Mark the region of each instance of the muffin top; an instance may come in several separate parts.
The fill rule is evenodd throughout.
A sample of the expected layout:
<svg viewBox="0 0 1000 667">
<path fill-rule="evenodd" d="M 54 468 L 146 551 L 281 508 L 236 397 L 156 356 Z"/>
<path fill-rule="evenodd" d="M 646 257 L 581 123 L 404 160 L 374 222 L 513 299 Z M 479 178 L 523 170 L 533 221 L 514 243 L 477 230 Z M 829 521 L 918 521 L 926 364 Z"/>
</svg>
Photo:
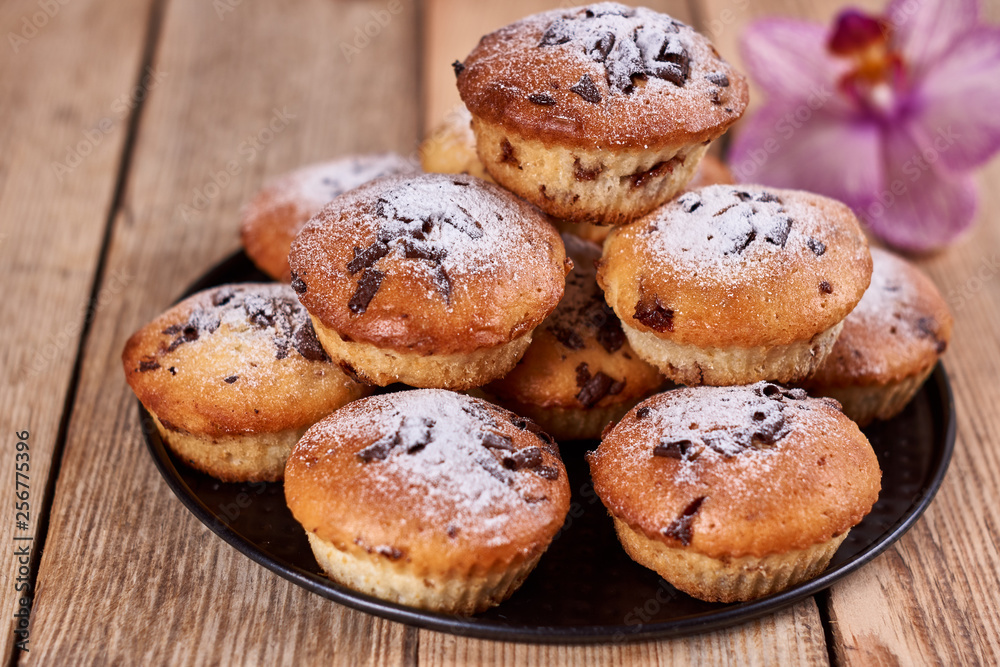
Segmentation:
<svg viewBox="0 0 1000 667">
<path fill-rule="evenodd" d="M 485 401 L 443 390 L 414 390 L 370 397 L 345 406 L 309 429 L 291 454 L 286 470 L 285 491 L 289 509 L 306 530 L 336 545 L 354 545 L 418 567 L 422 562 L 449 563 L 458 567 L 489 567 L 497 562 L 507 563 L 544 548 L 562 523 L 568 510 L 571 490 L 556 444 L 533 423 Z"/>
<path fill-rule="evenodd" d="M 308 426 L 344 403 L 367 393 L 365 388 L 346 376 L 327 356 L 317 340 L 311 322 L 289 286 L 276 284 L 239 284 L 213 288 L 188 297 L 135 333 L 128 341 L 122 355 L 126 378 L 143 405 L 156 414 L 165 428 L 215 437 L 236 434 L 276 432 Z"/>
<path fill-rule="evenodd" d="M 835 400 L 809 398 L 804 391 L 763 382 L 747 386 L 682 388 L 656 395 L 631 410 L 607 435 L 589 459 L 595 490 L 611 513 L 645 535 L 673 547 L 685 546 L 713 558 L 761 556 L 814 546 L 842 533 L 860 521 L 869 511 L 879 495 L 881 474 L 876 456 L 859 428 L 841 413 Z"/>
<path fill-rule="evenodd" d="M 326 204 L 341 194 L 379 177 L 391 175 L 413 175 L 420 172 L 419 166 L 395 153 L 380 154 L 351 156 L 303 167 L 279 177 L 268 184 L 245 206 L 242 212 L 241 235 L 242 243 L 252 261 L 272 278 L 288 283 L 291 279 L 287 259 L 290 246 L 299 230 Z"/>
<path fill-rule="evenodd" d="M 885 250 L 873 248 L 871 252 L 873 263 L 871 284 L 858 305 L 848 316 L 832 351 L 818 371 L 804 384 L 808 387 L 839 387 L 888 383 L 919 375 L 931 368 L 946 349 L 951 337 L 953 321 L 947 305 L 932 281 L 911 263 Z"/>
<path fill-rule="evenodd" d="M 852 211 L 840 202 L 810 193 L 748 185 L 716 185 L 690 191 L 630 225 L 614 229 L 606 241 L 598 277 L 608 301 L 623 322 L 636 329 L 679 343 L 713 347 L 781 345 L 808 339 L 842 321 L 861 298 L 871 279 L 871 258 L 864 235 Z"/>
<path fill-rule="evenodd" d="M 568 256 L 573 260 L 574 268 L 566 278 L 565 295 L 555 310 L 534 332 L 531 344 L 518 364 L 507 376 L 490 384 L 485 390 L 507 399 L 544 407 L 579 408 L 587 409 L 625 402 L 647 394 L 661 385 L 663 380 L 658 371 L 635 355 L 626 339 L 619 319 L 607 305 L 597 284 L 595 263 L 601 256 L 601 247 L 568 234 L 562 235 Z"/>
<path fill-rule="evenodd" d="M 708 40 L 688 26 L 664 14 L 614 3 L 601 3 L 551 11 L 530 16 L 483 37 L 463 63 L 455 63 L 459 93 L 473 115 L 539 141 L 584 147 L 660 148 L 705 142 L 716 137 L 741 116 L 749 99 L 746 79 L 723 60 Z"/>
<path fill-rule="evenodd" d="M 337 198 L 320 212 L 296 237 L 289 259 L 294 275 L 292 284 L 309 313 L 347 339 L 403 351 L 425 354 L 465 353 L 504 344 L 532 330 L 553 310 L 563 294 L 565 274 L 570 267 L 560 237 L 541 212 L 493 184 L 465 175 L 426 174 L 414 178 L 392 177 L 375 181 Z"/>
</svg>

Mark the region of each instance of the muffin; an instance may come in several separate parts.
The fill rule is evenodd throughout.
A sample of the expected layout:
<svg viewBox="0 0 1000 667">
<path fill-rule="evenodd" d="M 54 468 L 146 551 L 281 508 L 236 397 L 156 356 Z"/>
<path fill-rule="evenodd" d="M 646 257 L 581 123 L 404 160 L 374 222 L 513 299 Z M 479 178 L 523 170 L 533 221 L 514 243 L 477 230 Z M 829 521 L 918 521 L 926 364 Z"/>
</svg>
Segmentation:
<svg viewBox="0 0 1000 667">
<path fill-rule="evenodd" d="M 683 388 L 659 394 L 640 404 L 610 431 L 589 459 L 595 491 L 611 514 L 622 546 L 636 562 L 653 570 L 678 589 L 702 600 L 726 602 L 746 601 L 773 594 L 814 577 L 824 570 L 851 528 L 871 510 L 880 489 L 881 472 L 874 451 L 856 425 L 842 414 L 834 400 L 809 398 L 803 389 L 786 389 L 766 382 L 748 386 Z"/>
<path fill-rule="evenodd" d="M 687 184 L 686 189 L 690 190 L 714 184 L 731 184 L 735 182 L 729 169 L 722 161 L 710 154 L 706 154 L 699 163 L 693 179 Z M 552 222 L 561 233 L 568 233 L 602 245 L 613 227 L 553 219 Z"/>
<path fill-rule="evenodd" d="M 741 116 L 749 99 L 746 79 L 725 62 L 705 37 L 667 15 L 611 2 L 558 10 L 532 15 L 484 37 L 465 60 L 454 64 L 460 96 L 472 114 L 478 154 L 487 171 L 499 183 L 558 219 L 609 225 L 623 224 L 639 217 L 676 195 L 692 177 L 709 144 Z"/>
<path fill-rule="evenodd" d="M 335 199 L 302 230 L 293 244 L 289 259 L 293 274 L 292 286 L 312 318 L 320 342 L 333 359 L 364 380 L 381 386 L 400 381 L 411 386 L 462 389 L 483 385 L 509 372 L 530 344 L 532 330 L 554 309 L 563 294 L 565 274 L 571 266 L 559 235 L 538 210 L 495 185 L 466 175 L 427 174 L 412 178 L 392 177 L 373 182 Z"/>
<path fill-rule="evenodd" d="M 871 279 L 871 258 L 864 235 L 852 211 L 839 202 L 810 193 L 748 185 L 732 186 L 716 185 L 689 192 L 633 224 L 613 230 L 606 241 L 598 277 L 607 300 L 622 321 L 624 331 L 635 351 L 675 382 L 688 385 L 735 385 L 767 380 L 790 382 L 809 376 L 830 352 L 845 318 L 861 298 Z"/>
<path fill-rule="evenodd" d="M 419 150 L 422 168 L 429 173 L 461 173 L 492 181 L 479 159 L 475 147 L 475 137 L 471 128 L 471 115 L 465 105 L 457 105 L 447 115 L 444 120 L 421 144 Z"/>
<path fill-rule="evenodd" d="M 397 603 L 445 613 L 472 614 L 500 603 L 523 583 L 561 526 L 569 509 L 570 489 L 557 446 L 534 424 L 485 401 L 442 390 L 414 390 L 371 397 L 345 406 L 307 431 L 288 461 L 285 483 L 286 500 L 295 519 L 302 524 L 319 564 L 332 579 L 352 589 Z"/>
<path fill-rule="evenodd" d="M 519 414 L 530 417 L 557 439 L 597 438 L 608 423 L 619 419 L 640 400 L 658 389 L 663 383 L 663 378 L 655 368 L 638 358 L 627 341 L 618 318 L 605 302 L 595 277 L 595 263 L 601 256 L 601 247 L 570 235 L 563 235 L 566 251 L 574 262 L 574 269 L 567 277 L 564 298 L 552 313 L 535 331 L 531 344 L 517 366 L 503 378 L 488 385 L 484 390 L 503 406 Z"/>
<path fill-rule="evenodd" d="M 830 354 L 815 374 L 802 384 L 812 393 L 833 397 L 843 405 L 844 413 L 863 427 L 875 419 L 890 419 L 902 411 L 923 384 L 946 349 L 951 337 L 953 321 L 947 305 L 932 281 L 911 263 L 887 251 L 872 248 L 873 268 L 871 284 L 858 305 L 845 320 L 844 327 Z"/>
<path fill-rule="evenodd" d="M 331 363 L 315 336 L 310 320 L 289 286 L 274 284 L 247 284 L 216 287 L 187 298 L 135 333 L 127 342 L 122 356 L 126 379 L 151 417 L 165 444 L 186 463 L 223 481 L 271 481 L 281 479 L 288 455 L 306 428 L 339 407 L 366 394 L 367 390 Z"/>
<path fill-rule="evenodd" d="M 310 165 L 281 176 L 263 188 L 242 210 L 241 241 L 249 258 L 264 272 L 275 279 L 287 283 L 291 280 L 287 259 L 291 243 L 300 229 L 325 205 L 341 194 L 376 178 L 389 175 L 413 175 L 419 173 L 419 167 L 411 161 L 393 153 L 350 156 L 327 162 Z"/>
</svg>

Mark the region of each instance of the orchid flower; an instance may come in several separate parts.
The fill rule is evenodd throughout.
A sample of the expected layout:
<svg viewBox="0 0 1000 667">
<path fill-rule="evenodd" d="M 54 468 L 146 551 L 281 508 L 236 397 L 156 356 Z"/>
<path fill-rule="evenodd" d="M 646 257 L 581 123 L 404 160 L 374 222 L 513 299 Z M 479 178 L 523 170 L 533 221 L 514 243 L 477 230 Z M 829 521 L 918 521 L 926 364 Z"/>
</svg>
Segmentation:
<svg viewBox="0 0 1000 667">
<path fill-rule="evenodd" d="M 882 16 L 871 16 L 851 8 L 840 13 L 831 31 L 821 24 L 781 18 L 763 19 L 749 26 L 741 41 L 743 60 L 752 78 L 767 95 L 762 108 L 746 120 L 730 151 L 730 164 L 738 180 L 808 190 L 835 198 L 851 206 L 874 235 L 901 249 L 916 252 L 934 250 L 952 241 L 971 225 L 976 213 L 977 193 L 972 170 L 988 161 L 1000 148 L 1000 29 L 980 24 L 978 0 L 892 0 Z"/>
</svg>

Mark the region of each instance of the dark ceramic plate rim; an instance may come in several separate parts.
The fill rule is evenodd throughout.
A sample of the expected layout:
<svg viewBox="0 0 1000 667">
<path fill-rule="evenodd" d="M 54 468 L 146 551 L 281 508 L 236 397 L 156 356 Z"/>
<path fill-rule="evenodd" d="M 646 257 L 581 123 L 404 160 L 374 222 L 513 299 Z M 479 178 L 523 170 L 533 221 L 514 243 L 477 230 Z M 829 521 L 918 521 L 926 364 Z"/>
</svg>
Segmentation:
<svg viewBox="0 0 1000 667">
<path fill-rule="evenodd" d="M 956 435 L 956 416 L 951 386 L 943 365 L 938 363 L 930 380 L 942 406 L 941 417 L 944 421 L 944 442 L 935 451 L 922 491 L 897 523 L 855 556 L 813 580 L 772 596 L 751 602 L 731 605 L 723 609 L 679 618 L 669 622 L 652 624 L 566 627 L 560 626 L 508 626 L 489 619 L 444 615 L 405 606 L 372 597 L 341 586 L 317 574 L 311 573 L 274 558 L 225 524 L 191 491 L 152 425 L 147 412 L 139 405 L 145 441 L 160 474 L 185 507 L 218 536 L 250 559 L 290 581 L 314 593 L 354 609 L 412 626 L 477 638 L 538 643 L 592 643 L 667 638 L 704 632 L 734 625 L 777 611 L 817 593 L 874 559 L 908 531 L 929 506 L 942 482 L 953 452 Z M 209 271 L 187 291 L 186 295 L 215 284 L 247 261 L 244 253 L 236 253 Z"/>
</svg>

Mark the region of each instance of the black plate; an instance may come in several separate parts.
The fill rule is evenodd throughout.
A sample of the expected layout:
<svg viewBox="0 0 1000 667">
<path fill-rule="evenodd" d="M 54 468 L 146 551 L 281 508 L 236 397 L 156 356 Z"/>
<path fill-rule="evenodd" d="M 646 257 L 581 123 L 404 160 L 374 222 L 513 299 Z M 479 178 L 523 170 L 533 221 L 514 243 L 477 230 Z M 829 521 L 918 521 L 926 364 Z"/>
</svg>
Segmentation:
<svg viewBox="0 0 1000 667">
<path fill-rule="evenodd" d="M 165 447 L 145 411 L 140 408 L 147 445 L 160 472 L 185 506 L 214 532 L 249 558 L 308 590 L 353 608 L 407 624 L 462 635 L 510 641 L 584 643 L 671 637 L 725 627 L 776 611 L 822 590 L 876 557 L 910 528 L 928 506 L 941 483 L 951 457 L 955 438 L 955 411 L 945 368 L 939 364 L 928 382 L 903 413 L 891 421 L 878 423 L 865 430 L 883 469 L 881 496 L 871 512 L 849 535 L 822 576 L 769 598 L 738 604 L 706 603 L 679 592 L 651 571 L 632 562 L 620 546 L 609 517 L 593 491 L 582 453 L 597 446 L 597 440 L 562 443 L 562 450 L 574 495 L 567 522 L 524 585 L 499 607 L 473 617 L 457 617 L 418 610 L 364 595 L 333 583 L 321 573 L 302 530 L 285 506 L 281 483 L 226 484 L 184 466 Z M 241 252 L 224 261 L 191 287 L 188 293 L 227 282 L 266 281 Z"/>
</svg>

